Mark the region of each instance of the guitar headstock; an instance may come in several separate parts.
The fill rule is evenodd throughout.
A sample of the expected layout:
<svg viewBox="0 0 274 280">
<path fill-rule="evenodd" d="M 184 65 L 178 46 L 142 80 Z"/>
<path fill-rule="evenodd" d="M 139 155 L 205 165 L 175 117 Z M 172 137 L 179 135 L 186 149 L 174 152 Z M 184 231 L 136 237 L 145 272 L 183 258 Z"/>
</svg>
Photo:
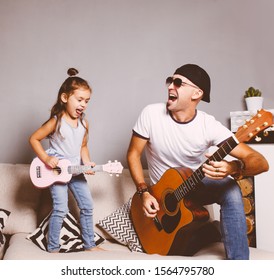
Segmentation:
<svg viewBox="0 0 274 280">
<path fill-rule="evenodd" d="M 271 126 L 273 123 L 273 116 L 271 112 L 262 109 L 257 112 L 257 114 L 250 119 L 246 121 L 244 125 L 240 126 L 235 135 L 239 142 L 247 142 L 251 140 L 253 138 L 260 132 Z"/>
<path fill-rule="evenodd" d="M 109 161 L 108 163 L 103 165 L 103 171 L 110 173 L 110 175 L 115 174 L 116 174 L 117 177 L 118 175 L 122 173 L 123 167 L 121 163 L 115 160 L 114 162 Z"/>
</svg>

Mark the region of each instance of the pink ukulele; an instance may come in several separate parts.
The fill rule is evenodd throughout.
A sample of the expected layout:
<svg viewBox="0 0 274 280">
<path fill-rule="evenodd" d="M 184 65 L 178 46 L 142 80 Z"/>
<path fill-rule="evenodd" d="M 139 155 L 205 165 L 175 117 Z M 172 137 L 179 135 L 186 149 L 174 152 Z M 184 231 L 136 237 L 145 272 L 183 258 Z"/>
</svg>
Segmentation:
<svg viewBox="0 0 274 280">
<path fill-rule="evenodd" d="M 122 173 L 123 167 L 120 162 L 115 161 L 113 162 L 109 162 L 103 165 L 96 165 L 95 167 L 80 165 L 73 166 L 69 160 L 65 159 L 59 160 L 58 166 L 55 168 L 51 168 L 46 165 L 37 157 L 31 162 L 30 168 L 30 177 L 32 182 L 36 187 L 41 188 L 46 188 L 55 183 L 55 182 L 66 183 L 70 180 L 73 174 L 78 174 L 83 173 L 89 170 L 96 172 L 107 172 L 111 174 L 116 174 L 117 176 Z"/>
</svg>

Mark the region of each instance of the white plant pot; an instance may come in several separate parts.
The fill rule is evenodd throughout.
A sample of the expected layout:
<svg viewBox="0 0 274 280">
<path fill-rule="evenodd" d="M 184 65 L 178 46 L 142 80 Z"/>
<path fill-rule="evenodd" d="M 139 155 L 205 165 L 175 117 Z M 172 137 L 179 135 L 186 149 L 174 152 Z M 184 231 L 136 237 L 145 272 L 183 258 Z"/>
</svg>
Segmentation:
<svg viewBox="0 0 274 280">
<path fill-rule="evenodd" d="M 259 110 L 263 108 L 263 97 L 257 96 L 253 97 L 249 97 L 245 98 L 247 109 L 247 110 L 255 113 Z"/>
</svg>

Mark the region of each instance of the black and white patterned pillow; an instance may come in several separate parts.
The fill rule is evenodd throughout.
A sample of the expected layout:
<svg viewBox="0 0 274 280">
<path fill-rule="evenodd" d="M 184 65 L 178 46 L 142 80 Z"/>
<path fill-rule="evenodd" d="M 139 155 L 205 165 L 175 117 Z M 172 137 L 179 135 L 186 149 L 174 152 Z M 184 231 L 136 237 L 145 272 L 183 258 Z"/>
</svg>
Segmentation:
<svg viewBox="0 0 274 280">
<path fill-rule="evenodd" d="M 103 219 L 98 222 L 98 225 L 103 229 L 113 238 L 118 242 L 122 244 L 127 246 L 133 252 L 143 252 L 143 250 L 139 240 L 133 226 L 132 222 L 130 218 L 130 209 L 132 198 L 130 200 L 112 213 Z"/>
<path fill-rule="evenodd" d="M 64 219 L 61 230 L 60 237 L 60 248 L 59 252 L 63 253 L 72 252 L 83 251 L 83 240 L 82 240 L 80 227 L 77 221 L 70 212 Z M 35 231 L 26 237 L 30 240 L 40 248 L 45 251 L 47 251 L 48 226 L 48 225 L 51 212 L 41 223 Z M 94 233 L 95 243 L 97 247 L 99 245 L 106 240 L 97 233 Z"/>
<path fill-rule="evenodd" d="M 6 222 L 11 212 L 0 208 L 0 260 L 2 259 L 4 255 L 5 249 L 6 238 L 4 234 L 3 235 L 3 230 L 6 224 Z"/>
<path fill-rule="evenodd" d="M 0 247 L 2 247 L 5 243 L 5 237 L 3 233 L 3 230 L 6 224 L 6 222 L 10 214 L 10 211 L 5 210 L 0 208 Z"/>
</svg>

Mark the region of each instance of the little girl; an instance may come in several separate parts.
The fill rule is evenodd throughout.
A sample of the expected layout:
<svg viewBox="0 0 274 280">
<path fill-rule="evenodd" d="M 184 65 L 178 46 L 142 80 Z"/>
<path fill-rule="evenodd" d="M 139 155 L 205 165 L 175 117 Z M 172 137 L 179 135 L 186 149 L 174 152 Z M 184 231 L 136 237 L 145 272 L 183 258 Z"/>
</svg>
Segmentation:
<svg viewBox="0 0 274 280">
<path fill-rule="evenodd" d="M 78 71 L 71 67 L 67 72 L 69 76 L 60 87 L 56 103 L 51 110 L 50 118 L 37 130 L 30 136 L 30 143 L 34 151 L 37 155 L 45 164 L 51 168 L 57 167 L 59 159 L 65 158 L 70 160 L 72 165 L 77 165 L 81 164 L 93 166 L 96 165 L 90 159 L 89 150 L 87 145 L 88 137 L 88 123 L 84 116 L 84 112 L 91 97 L 92 91 L 88 83 L 84 79 L 77 77 Z M 75 198 L 80 209 L 80 220 L 82 236 L 85 250 L 92 250 L 95 248 L 93 223 L 93 202 L 86 179 L 83 174 L 73 176 L 71 180 L 66 184 L 56 183 L 50 187 L 53 204 L 53 210 L 49 222 L 48 247 L 49 252 L 59 252 L 59 238 L 63 220 L 68 212 L 68 188 L 71 190 Z M 48 137 L 50 146 L 46 152 L 42 146 L 41 140 Z M 87 174 L 95 174 L 91 170 Z"/>
</svg>

